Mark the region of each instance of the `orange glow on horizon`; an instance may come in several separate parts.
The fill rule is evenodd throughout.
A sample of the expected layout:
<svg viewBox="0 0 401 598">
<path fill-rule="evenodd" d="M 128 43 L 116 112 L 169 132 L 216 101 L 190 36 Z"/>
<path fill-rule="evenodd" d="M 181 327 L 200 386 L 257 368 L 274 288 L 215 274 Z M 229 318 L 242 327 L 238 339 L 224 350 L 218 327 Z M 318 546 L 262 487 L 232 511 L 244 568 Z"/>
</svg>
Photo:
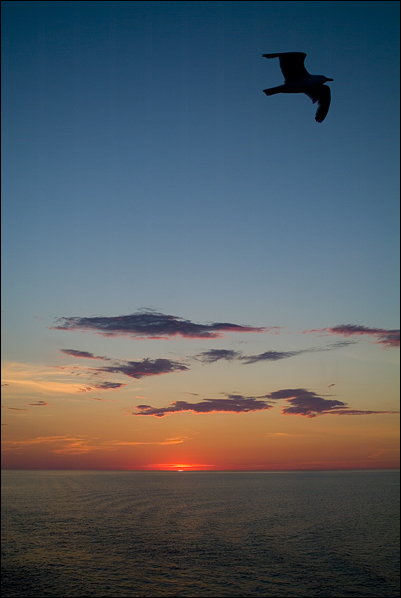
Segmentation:
<svg viewBox="0 0 401 598">
<path fill-rule="evenodd" d="M 158 464 L 147 467 L 148 470 L 157 471 L 207 471 L 216 469 L 215 465 L 203 464 L 197 464 L 177 463 L 172 464 Z"/>
</svg>

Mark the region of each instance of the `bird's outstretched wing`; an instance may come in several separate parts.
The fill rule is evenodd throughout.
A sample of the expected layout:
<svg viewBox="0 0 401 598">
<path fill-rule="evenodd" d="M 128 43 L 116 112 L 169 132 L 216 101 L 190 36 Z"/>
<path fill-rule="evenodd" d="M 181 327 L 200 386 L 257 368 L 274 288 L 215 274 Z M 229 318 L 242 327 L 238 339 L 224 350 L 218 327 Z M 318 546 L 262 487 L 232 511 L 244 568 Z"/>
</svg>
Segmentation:
<svg viewBox="0 0 401 598">
<path fill-rule="evenodd" d="M 286 82 L 302 79 L 309 75 L 304 66 L 304 61 L 306 54 L 302 52 L 283 52 L 285 53 L 262 54 L 263 57 L 270 58 L 279 58 L 280 67 Z"/>
<path fill-rule="evenodd" d="M 315 120 L 319 123 L 323 122 L 323 121 L 327 115 L 329 108 L 331 99 L 331 95 L 330 88 L 325 85 L 321 85 L 306 94 L 314 103 L 318 102 L 318 107 L 315 116 Z"/>
</svg>

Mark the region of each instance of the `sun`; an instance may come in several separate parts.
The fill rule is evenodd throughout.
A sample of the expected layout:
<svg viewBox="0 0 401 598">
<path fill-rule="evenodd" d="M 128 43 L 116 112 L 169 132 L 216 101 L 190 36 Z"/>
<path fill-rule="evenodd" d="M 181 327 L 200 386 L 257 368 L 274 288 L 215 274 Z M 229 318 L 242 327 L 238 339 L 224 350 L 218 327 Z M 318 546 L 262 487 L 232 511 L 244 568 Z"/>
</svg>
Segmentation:
<svg viewBox="0 0 401 598">
<path fill-rule="evenodd" d="M 194 469 L 194 466 L 190 464 L 176 464 L 171 466 L 171 469 L 175 471 L 182 472 L 189 469 Z"/>
<path fill-rule="evenodd" d="M 152 470 L 165 471 L 175 471 L 181 473 L 187 471 L 206 471 L 215 469 L 214 465 L 199 463 L 161 463 L 157 464 L 153 464 L 152 466 L 148 466 L 148 469 Z"/>
</svg>

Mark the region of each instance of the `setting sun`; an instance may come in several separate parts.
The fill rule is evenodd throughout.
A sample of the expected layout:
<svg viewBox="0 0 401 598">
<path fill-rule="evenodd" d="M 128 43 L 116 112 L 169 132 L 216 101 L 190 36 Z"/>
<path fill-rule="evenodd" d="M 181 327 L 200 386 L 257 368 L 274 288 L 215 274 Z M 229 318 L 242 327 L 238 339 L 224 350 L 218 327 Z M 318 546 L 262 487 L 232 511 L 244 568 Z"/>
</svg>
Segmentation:
<svg viewBox="0 0 401 598">
<path fill-rule="evenodd" d="M 177 471 L 181 472 L 186 471 L 204 471 L 202 470 L 209 471 L 215 469 L 214 465 L 206 464 L 192 464 L 184 463 L 164 464 L 155 464 L 148 468 L 149 470 L 168 471 Z"/>
</svg>

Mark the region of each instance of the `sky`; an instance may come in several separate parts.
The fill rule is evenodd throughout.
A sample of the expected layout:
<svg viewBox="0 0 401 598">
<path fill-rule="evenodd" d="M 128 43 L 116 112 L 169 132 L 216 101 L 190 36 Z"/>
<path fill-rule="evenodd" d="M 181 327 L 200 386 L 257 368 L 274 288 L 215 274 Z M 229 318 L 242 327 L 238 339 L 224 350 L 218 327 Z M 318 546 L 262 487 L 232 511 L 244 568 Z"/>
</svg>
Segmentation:
<svg viewBox="0 0 401 598">
<path fill-rule="evenodd" d="M 200 1 L 2 2 L 2 467 L 8 469 L 159 470 L 302 470 L 399 468 L 399 2 Z M 305 94 L 264 95 L 263 89 L 283 83 L 278 59 L 266 60 L 262 53 L 305 51 L 308 72 L 332 78 L 330 111 L 321 125 L 314 120 L 316 108 Z"/>
</svg>

